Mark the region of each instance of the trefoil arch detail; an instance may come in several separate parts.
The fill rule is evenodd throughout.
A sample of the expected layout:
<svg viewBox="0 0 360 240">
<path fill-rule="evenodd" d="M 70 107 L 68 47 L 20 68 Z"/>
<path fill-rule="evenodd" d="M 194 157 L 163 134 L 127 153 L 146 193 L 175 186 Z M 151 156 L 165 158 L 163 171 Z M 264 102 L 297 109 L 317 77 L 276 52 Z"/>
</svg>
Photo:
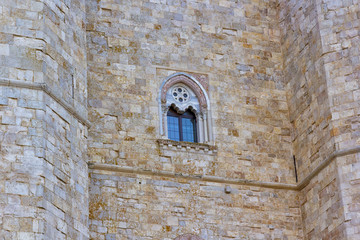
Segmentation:
<svg viewBox="0 0 360 240">
<path fill-rule="evenodd" d="M 189 110 L 196 115 L 197 142 L 202 143 L 212 143 L 213 140 L 212 135 L 210 112 L 211 113 L 209 97 L 203 86 L 192 76 L 186 73 L 179 72 L 171 75 L 164 80 L 160 88 L 159 95 L 159 109 L 160 131 L 161 136 L 166 139 L 168 138 L 168 131 L 167 114 L 170 108 L 171 108 L 180 114 Z"/>
</svg>

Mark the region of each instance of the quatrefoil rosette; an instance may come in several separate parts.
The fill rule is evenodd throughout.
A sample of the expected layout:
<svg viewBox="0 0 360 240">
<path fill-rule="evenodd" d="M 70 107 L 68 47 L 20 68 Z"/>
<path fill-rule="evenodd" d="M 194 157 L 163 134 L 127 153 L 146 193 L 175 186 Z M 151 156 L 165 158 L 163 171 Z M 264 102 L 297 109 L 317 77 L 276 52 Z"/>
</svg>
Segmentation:
<svg viewBox="0 0 360 240">
<path fill-rule="evenodd" d="M 191 108 L 191 110 L 195 113 L 201 112 L 200 111 L 200 106 L 197 97 L 191 88 L 182 84 L 177 84 L 168 89 L 166 96 L 166 106 L 167 110 L 171 105 L 177 112 L 181 113 L 186 111 L 187 109 Z"/>
<path fill-rule="evenodd" d="M 172 92 L 172 96 L 175 101 L 180 103 L 184 103 L 189 101 L 190 99 L 190 95 L 189 91 L 185 88 L 181 86 L 177 86 L 173 88 Z"/>
</svg>

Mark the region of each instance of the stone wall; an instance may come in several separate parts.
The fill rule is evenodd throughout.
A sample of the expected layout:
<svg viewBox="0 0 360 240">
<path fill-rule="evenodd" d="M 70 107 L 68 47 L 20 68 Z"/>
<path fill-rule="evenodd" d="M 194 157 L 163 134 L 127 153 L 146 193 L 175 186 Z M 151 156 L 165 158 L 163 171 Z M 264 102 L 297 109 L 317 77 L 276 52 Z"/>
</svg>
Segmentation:
<svg viewBox="0 0 360 240">
<path fill-rule="evenodd" d="M 1 145 L 0 212 L 0 239 L 88 239 L 88 203 L 87 148 L 86 138 L 87 134 L 86 120 L 87 110 L 85 24 L 85 1 L 42 1 L 28 0 L 26 1 L 3 1 L 0 5 L 1 16 L 0 39 L 0 83 L 1 87 L 0 136 Z"/>
<path fill-rule="evenodd" d="M 135 1 L 118 3 L 114 1 L 88 1 L 88 24 L 87 28 L 89 79 L 89 100 L 90 112 L 89 116 L 93 126 L 89 133 L 89 150 L 91 161 L 148 169 L 167 170 L 164 161 L 171 164 L 174 160 L 161 158 L 156 140 L 161 138 L 159 128 L 158 94 L 162 83 L 166 77 L 176 72 L 186 72 L 193 75 L 204 74 L 208 76 L 214 136 L 218 151 L 213 164 L 201 172 L 212 172 L 218 176 L 222 176 L 288 183 L 293 183 L 295 179 L 292 158 L 290 128 L 285 88 L 281 71 L 280 31 L 277 25 L 277 5 L 272 1 L 262 1 L 254 3 L 247 1 L 232 2 L 226 1 L 209 4 L 193 1 L 182 3 L 178 2 L 158 3 L 151 1 Z M 189 161 L 196 156 L 191 155 L 184 157 Z"/>
<path fill-rule="evenodd" d="M 344 223 L 344 214 L 342 206 L 342 194 L 339 189 L 340 185 L 340 182 L 338 174 L 337 165 L 335 161 L 334 161 L 314 178 L 311 181 L 301 192 L 302 196 L 301 205 L 301 211 L 303 224 L 304 238 L 307 239 L 346 239 L 346 235 L 344 231 L 345 228 Z"/>
<path fill-rule="evenodd" d="M 88 231 L 88 199 L 89 201 L 88 190 L 89 185 L 88 178 L 87 153 L 87 127 L 82 124 L 62 107 L 57 104 L 52 98 L 45 96 L 46 108 L 43 118 L 45 143 L 45 156 L 44 171 L 43 206 L 46 210 L 45 220 L 46 220 L 45 236 L 49 239 L 54 239 L 58 238 L 63 239 L 87 239 L 89 234 Z"/>
<path fill-rule="evenodd" d="M 88 239 L 88 186 L 87 149 L 87 127 L 84 122 L 74 118 L 67 109 L 58 106 L 54 100 L 46 95 L 45 101 L 48 105 L 44 116 L 46 147 L 46 152 L 45 177 L 44 199 L 48 201 L 47 222 L 49 226 L 44 234 L 50 239 L 55 238 Z M 87 116 L 86 47 L 85 20 L 85 1 L 77 1 L 45 1 L 44 8 L 44 39 L 47 43 L 45 53 L 41 56 L 44 62 L 44 80 L 49 88 L 54 90 L 60 99 L 64 100 L 66 104 L 70 105 L 76 114 L 86 120 Z"/>
<path fill-rule="evenodd" d="M 358 168 L 358 158 L 353 153 L 358 151 L 359 141 L 359 101 L 357 94 L 359 87 L 359 48 L 354 49 L 353 45 L 359 42 L 359 18 L 358 14 L 359 6 L 359 1 L 285 1 L 281 2 L 282 15 L 281 20 L 284 38 L 283 48 L 284 56 L 284 73 L 289 85 L 289 100 L 290 118 L 293 125 L 294 153 L 297 159 L 300 181 L 310 176 L 314 177 L 303 191 L 302 210 L 305 239 L 322 239 L 326 238 L 345 239 L 356 239 L 359 233 L 355 226 L 354 216 L 358 216 L 358 209 L 354 205 L 358 190 L 358 180 L 355 173 Z M 347 156 L 341 157 L 335 157 L 343 154 Z M 323 168 L 322 172 L 317 170 Z"/>
<path fill-rule="evenodd" d="M 358 0 L 352 1 L 335 1 L 324 0 L 318 1 L 320 33 L 322 37 L 324 65 L 327 78 L 327 86 L 329 94 L 330 106 L 332 117 L 332 128 L 331 132 L 337 150 L 346 151 L 353 149 L 359 149 L 360 143 L 360 111 L 359 113 L 360 99 L 359 95 L 360 91 L 360 51 L 359 47 L 360 35 L 360 3 Z M 339 179 L 339 190 L 342 196 L 342 209 L 344 213 L 345 220 L 344 225 L 347 239 L 356 239 L 360 237 L 359 224 L 360 209 L 357 203 L 358 202 L 360 186 L 359 181 L 360 177 L 358 173 L 360 161 L 359 154 L 351 154 L 350 150 L 349 155 L 337 158 L 336 161 L 338 167 Z"/>
<path fill-rule="evenodd" d="M 1 34 L 0 41 L 1 64 L 0 69 L 0 77 L 3 79 L 8 79 L 19 80 L 29 82 L 43 82 L 43 62 L 37 58 L 37 54 L 45 49 L 46 43 L 36 36 L 42 33 L 42 29 L 43 25 L 41 20 L 43 13 L 44 4 L 39 1 L 29 0 L 25 1 L 3 1 L 1 4 L 1 12 L 0 19 L 1 23 L 0 34 Z"/>
<path fill-rule="evenodd" d="M 345 230 L 348 239 L 356 239 L 360 237 L 359 222 L 360 211 L 359 207 L 360 187 L 359 166 L 360 168 L 360 157 L 359 153 L 337 158 L 337 164 L 339 167 L 338 173 L 339 172 L 340 187 L 342 198 L 342 209 L 344 210 Z"/>
<path fill-rule="evenodd" d="M 313 170 L 330 154 L 334 151 L 334 143 L 330 133 L 331 116 L 324 63 L 322 57 L 322 42 L 319 29 L 317 5 L 315 0 L 308 1 L 280 1 L 280 10 L 281 8 L 280 22 L 283 39 L 282 45 L 284 60 L 284 77 L 288 85 L 289 114 L 292 125 L 292 135 L 293 149 L 296 160 L 298 173 L 299 181 L 303 179 Z"/>
<path fill-rule="evenodd" d="M 360 114 L 359 110 L 360 102 L 360 51 L 359 47 L 360 35 L 360 14 L 359 16 L 360 3 L 358 0 L 350 1 L 342 1 L 318 0 L 319 22 L 322 44 L 322 51 L 329 95 L 329 99 L 332 116 L 332 126 L 331 133 L 334 139 L 337 149 L 346 149 L 360 145 Z"/>
<path fill-rule="evenodd" d="M 310 183 L 301 191 L 302 198 L 301 203 L 301 208 L 305 239 L 357 239 L 359 236 L 358 222 L 359 216 L 358 197 L 359 199 L 359 176 L 358 172 L 359 166 L 359 153 L 355 154 L 348 154 L 344 156 L 336 157 L 328 166 L 312 179 Z"/>
<path fill-rule="evenodd" d="M 44 232 L 45 219 L 44 218 L 45 210 L 41 207 L 44 178 L 42 178 L 44 162 L 44 153 L 43 122 L 37 118 L 44 115 L 43 95 L 42 92 L 24 89 L 5 87 L 1 87 L 1 94 L 0 117 L 1 121 L 0 134 L 0 217 L 0 239 L 34 239 L 41 236 Z M 26 101 L 31 101 L 33 106 L 26 105 Z"/>
<path fill-rule="evenodd" d="M 36 0 L 16 0 L 0 2 L 0 239 L 173 239 L 179 236 L 198 236 L 205 239 L 359 239 L 359 179 L 360 93 L 359 87 L 360 67 L 359 33 L 360 27 L 360 2 L 356 0 L 290 0 L 188 1 Z M 160 133 L 159 94 L 161 85 L 168 76 L 181 71 L 199 80 L 209 94 L 212 140 L 204 144 L 170 142 Z M 296 184 L 293 154 L 296 161 L 298 180 Z"/>
<path fill-rule="evenodd" d="M 42 91 L 24 88 L 1 87 L 2 98 L 1 107 L 1 129 L 0 133 L 1 149 L 1 167 L 0 190 L 1 203 L 0 218 L 0 237 L 6 239 L 60 239 L 84 239 L 88 234 L 87 224 L 88 214 L 88 182 L 86 158 L 86 139 L 87 131 L 86 127 L 70 114 L 60 105 Z"/>
<path fill-rule="evenodd" d="M 39 37 L 46 43 L 45 49 L 41 52 L 37 53 L 38 58 L 43 61 L 44 80 L 50 89 L 54 89 L 61 99 L 75 108 L 77 113 L 83 116 L 87 116 L 87 81 L 86 42 L 85 23 L 86 17 L 84 0 L 76 1 L 78 0 L 62 1 L 46 0 L 43 9 L 43 30 Z"/>
<path fill-rule="evenodd" d="M 89 154 L 91 162 L 129 171 L 165 172 L 169 175 L 211 176 L 220 179 L 229 178 L 277 183 L 296 183 L 292 156 L 291 129 L 288 113 L 286 83 L 282 74 L 282 58 L 277 1 L 223 1 L 210 3 L 195 1 L 162 1 L 87 1 L 87 16 L 89 119 L 93 124 L 89 131 Z M 90 232 L 93 239 L 114 239 L 119 238 L 142 239 L 172 239 L 183 233 L 195 233 L 206 239 L 222 239 L 247 237 L 248 230 L 254 232 L 253 238 L 302 238 L 299 219 L 299 205 L 295 205 L 297 197 L 296 192 L 255 187 L 233 186 L 235 194 L 227 196 L 223 190 L 226 184 L 197 181 L 185 182 L 178 179 L 139 175 L 128 176 L 124 173 L 97 172 L 91 175 L 90 198 Z M 161 85 L 166 78 L 177 72 L 184 72 L 195 77 L 202 76 L 207 80 L 208 92 L 210 99 L 214 141 L 217 151 L 193 151 L 198 146 L 183 147 L 159 145 L 157 140 L 164 138 L 160 134 L 158 97 Z"/>
<path fill-rule="evenodd" d="M 100 240 L 111 239 L 132 239 L 136 240 L 153 239 L 171 240 L 182 234 L 190 233 L 207 240 L 230 239 L 302 239 L 302 231 L 299 196 L 298 191 L 279 190 L 237 185 L 228 185 L 231 189 L 231 193 L 225 194 L 224 184 L 188 180 L 180 178 L 173 178 L 130 174 L 93 170 L 90 175 L 91 179 L 90 190 L 90 226 L 91 238 Z"/>
</svg>

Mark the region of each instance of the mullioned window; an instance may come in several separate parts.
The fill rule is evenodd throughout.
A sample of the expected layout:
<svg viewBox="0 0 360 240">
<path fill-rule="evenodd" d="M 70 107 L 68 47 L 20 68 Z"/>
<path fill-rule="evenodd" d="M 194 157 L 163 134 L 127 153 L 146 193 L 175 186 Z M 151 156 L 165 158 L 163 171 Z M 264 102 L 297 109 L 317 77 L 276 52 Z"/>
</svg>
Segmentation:
<svg viewBox="0 0 360 240">
<path fill-rule="evenodd" d="M 188 74 L 184 73 L 176 73 L 165 79 L 161 87 L 159 97 L 160 121 L 160 133 L 165 139 L 169 139 L 175 141 L 179 141 L 201 143 L 211 143 L 213 139 L 212 138 L 210 111 L 210 104 L 208 95 L 203 87 L 195 78 Z"/>
</svg>

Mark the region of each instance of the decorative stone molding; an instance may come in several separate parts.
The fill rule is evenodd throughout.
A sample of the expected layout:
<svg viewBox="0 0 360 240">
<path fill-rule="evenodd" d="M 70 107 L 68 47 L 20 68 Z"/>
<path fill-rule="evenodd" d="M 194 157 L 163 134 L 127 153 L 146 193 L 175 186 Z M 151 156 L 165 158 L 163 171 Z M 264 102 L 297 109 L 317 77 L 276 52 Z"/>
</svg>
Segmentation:
<svg viewBox="0 0 360 240">
<path fill-rule="evenodd" d="M 162 105 L 166 107 L 166 112 L 172 106 L 177 112 L 182 113 L 186 111 L 188 109 L 192 110 L 195 113 L 199 113 L 203 112 L 207 109 L 205 108 L 200 106 L 200 105 L 199 101 L 196 95 L 192 90 L 190 87 L 181 83 L 178 83 L 170 87 L 166 94 L 166 100 Z M 180 90 L 181 92 L 177 91 Z"/>
<path fill-rule="evenodd" d="M 237 185 L 251 186 L 268 188 L 275 189 L 280 189 L 297 190 L 297 186 L 293 184 L 278 183 L 270 182 L 265 182 L 252 180 L 229 178 L 221 177 L 205 175 L 191 175 L 184 173 L 178 173 L 167 171 L 152 170 L 142 169 L 134 167 L 113 165 L 114 164 L 104 164 L 100 163 L 90 162 L 88 164 L 90 171 L 105 171 L 114 172 L 135 174 L 153 176 L 174 178 L 178 178 L 186 180 L 195 181 L 200 181 L 217 183 Z"/>
<path fill-rule="evenodd" d="M 167 81 L 165 83 L 161 90 L 161 101 L 162 103 L 166 103 L 166 94 L 170 88 L 171 87 L 177 84 L 182 83 L 187 86 L 191 88 L 193 90 L 199 101 L 201 108 L 207 108 L 207 103 L 205 95 L 200 86 L 195 83 L 192 79 L 185 75 L 180 74 L 182 75 L 177 75 L 171 78 Z"/>
<path fill-rule="evenodd" d="M 103 170 L 113 172 L 129 173 L 145 175 L 154 175 L 163 177 L 178 178 L 201 181 L 210 182 L 238 185 L 252 186 L 268 188 L 275 189 L 285 189 L 289 190 L 300 191 L 305 188 L 316 175 L 338 157 L 354 154 L 360 153 L 360 146 L 355 146 L 357 147 L 346 149 L 341 151 L 337 151 L 332 154 L 320 164 L 321 165 L 317 168 L 298 184 L 291 184 L 272 182 L 266 182 L 253 180 L 241 179 L 219 177 L 215 176 L 201 175 L 188 175 L 184 174 L 165 171 L 147 170 L 137 168 L 129 167 L 123 167 L 116 165 L 108 164 L 104 164 L 92 162 L 88 163 L 89 169 L 96 170 Z"/>
<path fill-rule="evenodd" d="M 182 112 L 186 111 L 187 109 L 191 109 L 195 113 L 197 121 L 197 134 L 199 143 L 213 143 L 212 128 L 210 103 L 208 95 L 203 86 L 192 76 L 186 73 L 180 72 L 171 75 L 164 80 L 160 88 L 158 102 L 159 100 L 159 109 L 160 133 L 164 138 L 168 138 L 167 119 L 167 112 L 172 105 L 177 111 Z M 186 101 L 180 102 L 173 98 L 174 88 L 177 87 L 186 89 L 191 96 Z"/>
<path fill-rule="evenodd" d="M 67 103 L 50 88 L 48 86 L 46 83 L 26 82 L 25 81 L 9 79 L 5 78 L 0 78 L 0 86 L 13 87 L 23 88 L 37 90 L 43 91 L 45 93 L 53 99 L 63 107 L 75 118 L 81 123 L 87 127 L 89 128 L 91 127 L 91 123 L 87 120 L 87 117 L 81 115 L 77 112 L 75 108 Z"/>
<path fill-rule="evenodd" d="M 197 153 L 201 153 L 212 154 L 212 155 L 217 154 L 217 147 L 215 146 L 201 143 L 183 142 L 176 141 L 165 139 L 159 139 L 157 141 L 161 150 L 169 150 L 184 151 Z"/>
</svg>

